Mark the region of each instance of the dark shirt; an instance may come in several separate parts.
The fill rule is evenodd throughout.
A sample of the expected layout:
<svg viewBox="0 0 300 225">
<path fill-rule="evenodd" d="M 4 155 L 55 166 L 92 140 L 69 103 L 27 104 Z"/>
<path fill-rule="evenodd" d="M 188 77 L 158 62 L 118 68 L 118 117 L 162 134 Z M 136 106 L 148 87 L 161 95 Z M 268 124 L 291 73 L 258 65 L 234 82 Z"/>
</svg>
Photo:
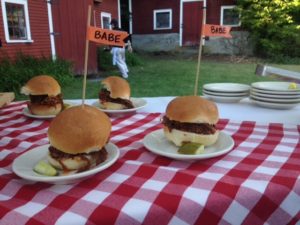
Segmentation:
<svg viewBox="0 0 300 225">
<path fill-rule="evenodd" d="M 128 43 L 129 39 L 130 41 L 130 35 L 129 35 L 124 39 L 123 40 L 125 44 Z M 114 27 L 116 28 L 113 28 L 113 30 L 121 31 L 125 32 L 125 31 L 118 27 Z M 112 47 L 116 47 L 121 48 L 123 47 L 117 46 L 109 46 Z"/>
</svg>

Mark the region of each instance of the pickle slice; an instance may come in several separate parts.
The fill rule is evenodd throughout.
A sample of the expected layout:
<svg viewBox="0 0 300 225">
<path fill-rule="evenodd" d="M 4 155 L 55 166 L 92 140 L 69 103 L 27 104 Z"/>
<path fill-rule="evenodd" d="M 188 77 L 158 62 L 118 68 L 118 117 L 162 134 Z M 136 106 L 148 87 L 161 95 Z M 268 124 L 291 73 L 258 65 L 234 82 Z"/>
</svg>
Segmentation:
<svg viewBox="0 0 300 225">
<path fill-rule="evenodd" d="M 298 87 L 296 83 L 293 82 L 289 84 L 288 89 L 297 89 Z"/>
<path fill-rule="evenodd" d="M 63 110 L 65 110 L 71 107 L 71 104 L 64 103 L 63 106 Z"/>
<path fill-rule="evenodd" d="M 39 161 L 35 166 L 33 170 L 38 173 L 42 175 L 49 176 L 56 176 L 58 173 L 56 169 L 48 163 L 44 161 Z"/>
<path fill-rule="evenodd" d="M 204 145 L 202 144 L 190 142 L 184 144 L 178 149 L 178 153 L 183 154 L 193 155 L 196 154 L 200 154 L 204 152 Z"/>
</svg>

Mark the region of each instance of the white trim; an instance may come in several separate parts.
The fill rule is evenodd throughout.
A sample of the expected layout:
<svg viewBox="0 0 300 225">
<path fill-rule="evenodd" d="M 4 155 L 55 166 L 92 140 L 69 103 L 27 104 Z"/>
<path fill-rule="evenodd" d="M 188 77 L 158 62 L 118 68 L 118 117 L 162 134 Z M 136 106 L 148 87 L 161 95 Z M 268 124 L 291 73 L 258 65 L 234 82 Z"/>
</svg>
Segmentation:
<svg viewBox="0 0 300 225">
<path fill-rule="evenodd" d="M 49 2 L 47 2 L 48 19 L 49 25 L 50 40 L 51 48 L 52 59 L 55 60 L 56 58 L 55 40 L 54 35 L 53 23 L 52 12 L 51 3 Z"/>
<path fill-rule="evenodd" d="M 153 10 L 153 29 L 156 30 L 161 30 L 172 29 L 172 9 L 160 9 L 158 10 Z M 158 13 L 166 13 L 166 12 L 170 14 L 169 21 L 169 26 L 167 27 L 161 28 L 157 28 L 156 25 L 156 18 L 157 20 L 156 15 Z"/>
<path fill-rule="evenodd" d="M 121 23 L 122 25 L 121 20 L 121 7 L 120 0 L 118 0 L 118 25 L 120 29 L 121 27 Z"/>
<path fill-rule="evenodd" d="M 129 12 L 129 33 L 132 34 L 133 32 L 132 16 L 132 0 L 130 0 L 128 1 L 129 5 L 129 10 L 128 8 Z"/>
<path fill-rule="evenodd" d="M 203 7 L 206 7 L 207 6 L 206 2 L 208 1 L 206 0 L 180 0 L 180 16 L 179 21 L 180 19 L 179 24 L 179 46 L 182 46 L 183 45 L 182 41 L 183 43 L 183 3 L 188 2 L 203 2 Z M 204 23 L 206 23 L 206 18 L 204 18 Z"/>
<path fill-rule="evenodd" d="M 111 20 L 111 13 L 103 12 L 101 12 L 100 15 L 100 19 L 101 25 L 100 23 L 101 28 L 105 28 L 104 27 L 103 17 L 108 17 L 109 19 L 109 23 Z M 109 30 L 111 28 L 110 24 L 109 26 Z"/>
<path fill-rule="evenodd" d="M 232 9 L 236 7 L 236 5 L 223 5 L 225 6 L 221 6 L 220 21 L 220 25 L 224 25 L 223 22 L 223 18 L 224 14 L 223 16 L 224 13 L 223 13 L 225 9 Z M 225 26 L 235 27 L 237 27 L 241 26 L 241 22 L 240 19 L 238 24 L 235 24 L 231 25 L 225 24 Z"/>
<path fill-rule="evenodd" d="M 31 40 L 30 24 L 28 8 L 28 4 L 27 0 L 2 0 L 1 3 L 3 19 L 4 27 L 5 38 L 7 43 L 24 43 L 33 42 L 32 38 Z M 9 37 L 8 26 L 7 21 L 7 17 L 5 3 L 9 3 L 20 4 L 24 6 L 25 19 L 26 29 L 27 39 L 25 40 L 11 40 Z"/>
</svg>

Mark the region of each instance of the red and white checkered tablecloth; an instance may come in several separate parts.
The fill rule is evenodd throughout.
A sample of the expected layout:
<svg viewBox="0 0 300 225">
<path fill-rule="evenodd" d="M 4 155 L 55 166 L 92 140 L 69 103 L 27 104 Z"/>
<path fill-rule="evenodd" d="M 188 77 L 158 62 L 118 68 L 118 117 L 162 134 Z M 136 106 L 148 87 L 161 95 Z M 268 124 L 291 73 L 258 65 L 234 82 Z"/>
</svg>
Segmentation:
<svg viewBox="0 0 300 225">
<path fill-rule="evenodd" d="M 110 140 L 120 148 L 121 154 L 116 163 L 107 169 L 79 183 L 64 185 L 55 185 L 43 183 L 37 183 L 21 179 L 12 172 L 12 164 L 14 159 L 24 152 L 34 147 L 48 143 L 46 132 L 50 121 L 33 119 L 24 116 L 21 111 L 25 106 L 24 102 L 16 102 L 0 110 L 0 224 L 126 224 L 243 224 L 300 224 L 300 125 L 270 124 L 263 124 L 249 121 L 239 122 L 223 119 L 219 121 L 218 128 L 231 135 L 235 142 L 234 149 L 225 155 L 210 159 L 193 162 L 178 161 L 153 154 L 143 147 L 142 140 L 144 136 L 150 132 L 160 128 L 161 113 L 140 113 L 112 119 L 113 128 Z"/>
</svg>

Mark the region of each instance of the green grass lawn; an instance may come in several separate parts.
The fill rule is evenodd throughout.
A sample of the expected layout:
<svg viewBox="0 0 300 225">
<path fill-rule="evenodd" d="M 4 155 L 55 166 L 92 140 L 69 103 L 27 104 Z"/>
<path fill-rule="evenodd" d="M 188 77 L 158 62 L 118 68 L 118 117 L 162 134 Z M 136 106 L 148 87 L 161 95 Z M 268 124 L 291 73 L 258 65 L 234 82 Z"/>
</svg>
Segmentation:
<svg viewBox="0 0 300 225">
<path fill-rule="evenodd" d="M 192 57 L 183 57 L 180 55 L 157 55 L 137 55 L 141 65 L 129 66 L 129 77 L 128 82 L 130 83 L 132 95 L 134 97 L 176 96 L 185 95 L 193 95 L 194 91 L 194 86 L 197 67 L 197 55 L 193 55 Z M 275 79 L 270 77 L 260 77 L 255 75 L 256 63 L 235 63 L 224 61 L 220 62 L 210 59 L 208 60 L 203 59 L 200 66 L 200 74 L 198 88 L 199 86 L 198 92 L 200 96 L 202 93 L 202 88 L 203 84 L 214 82 L 235 82 L 239 83 L 250 84 L 257 81 L 270 80 Z M 64 99 L 78 99 L 82 97 L 82 78 L 74 78 L 73 81 L 66 85 L 62 86 L 62 90 Z M 98 94 L 101 87 L 100 81 L 89 81 L 88 79 L 86 90 L 86 98 L 98 98 Z M 108 71 L 102 72 L 99 74 L 104 78 L 111 75 L 120 75 L 117 69 L 110 66 Z M 16 100 L 27 99 L 27 96 L 17 94 Z"/>
<path fill-rule="evenodd" d="M 175 58 L 167 57 L 145 56 L 138 56 L 141 57 L 142 65 L 130 67 L 129 77 L 128 81 L 131 87 L 132 96 L 137 97 L 173 96 L 186 95 L 192 95 L 194 92 L 194 87 L 197 64 L 197 60 L 194 58 Z M 239 64 L 223 62 L 215 62 L 202 60 L 200 67 L 199 90 L 198 94 L 202 94 L 202 85 L 207 83 L 216 82 L 235 82 L 249 84 L 256 81 L 267 80 L 271 80 L 271 78 L 259 77 L 254 74 L 256 66 L 256 64 L 252 63 Z M 65 99 L 72 99 L 81 98 L 82 94 L 82 78 L 76 78 L 73 82 L 68 85 L 63 87 L 63 94 Z M 95 82 L 87 81 L 86 98 L 97 98 L 101 86 L 99 81 Z M 103 77 L 111 75 L 119 75 L 118 70 L 114 70 L 103 72 Z"/>
</svg>

